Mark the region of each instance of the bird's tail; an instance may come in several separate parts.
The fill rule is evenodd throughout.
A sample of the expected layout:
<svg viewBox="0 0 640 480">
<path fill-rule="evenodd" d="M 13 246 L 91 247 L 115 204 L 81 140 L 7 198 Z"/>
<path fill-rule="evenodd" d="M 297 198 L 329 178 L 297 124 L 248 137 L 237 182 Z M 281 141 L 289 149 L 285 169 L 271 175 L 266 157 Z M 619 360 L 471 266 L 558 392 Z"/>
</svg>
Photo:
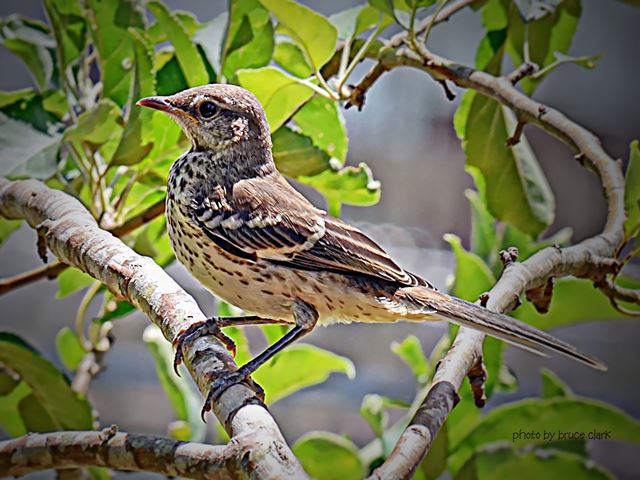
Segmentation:
<svg viewBox="0 0 640 480">
<path fill-rule="evenodd" d="M 545 332 L 505 315 L 494 312 L 477 305 L 441 292 L 423 287 L 402 288 L 397 294 L 414 304 L 433 309 L 439 315 L 456 324 L 478 330 L 529 351 L 547 357 L 545 350 L 557 352 L 598 370 L 607 371 L 606 365 L 596 358 L 580 351 L 573 346 Z"/>
</svg>

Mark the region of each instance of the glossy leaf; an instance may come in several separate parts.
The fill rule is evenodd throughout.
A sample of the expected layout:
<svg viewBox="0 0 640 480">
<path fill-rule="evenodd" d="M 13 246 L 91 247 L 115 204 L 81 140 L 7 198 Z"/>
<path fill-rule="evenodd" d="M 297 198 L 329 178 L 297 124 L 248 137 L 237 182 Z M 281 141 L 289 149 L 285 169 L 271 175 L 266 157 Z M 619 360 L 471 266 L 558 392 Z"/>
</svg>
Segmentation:
<svg viewBox="0 0 640 480">
<path fill-rule="evenodd" d="M 57 278 L 58 286 L 58 290 L 56 298 L 61 299 L 91 285 L 95 280 L 89 275 L 76 268 L 72 267 L 62 272 Z"/>
<path fill-rule="evenodd" d="M 299 46 L 291 42 L 285 41 L 279 41 L 275 46 L 273 54 L 274 61 L 284 69 L 290 73 L 298 77 L 303 78 L 309 77 L 313 73 L 313 69 L 308 63 L 304 55 L 304 53 Z"/>
<path fill-rule="evenodd" d="M 45 180 L 51 177 L 56 171 L 61 139 L 60 135 L 50 136 L 42 133 L 25 123 L 16 121 L 0 113 L 0 176 L 19 177 L 30 177 Z"/>
<path fill-rule="evenodd" d="M 273 151 L 273 157 L 279 171 L 283 174 L 291 178 L 296 178 L 300 176 L 312 176 L 330 168 L 330 159 L 328 154 L 313 145 L 312 140 L 308 137 L 299 132 L 295 131 L 288 127 L 282 126 L 272 135 Z"/>
<path fill-rule="evenodd" d="M 185 422 L 189 425 L 191 435 L 190 440 L 197 441 L 202 441 L 206 434 L 206 425 L 201 421 L 199 413 L 202 402 L 200 396 L 191 386 L 185 377 L 177 377 L 173 371 L 173 363 L 174 353 L 169 343 L 164 338 L 158 327 L 150 325 L 144 330 L 143 339 L 153 358 L 160 383 L 171 404 L 178 419 Z"/>
<path fill-rule="evenodd" d="M 55 340 L 57 353 L 60 360 L 65 367 L 71 371 L 75 371 L 87 352 L 83 347 L 78 337 L 74 331 L 67 327 L 63 327 L 57 334 Z"/>
<path fill-rule="evenodd" d="M 495 442 L 507 442 L 519 447 L 526 445 L 539 445 L 545 443 L 543 431 L 554 432 L 558 441 L 568 438 L 558 437 L 558 432 L 577 433 L 587 438 L 595 432 L 609 432 L 609 439 L 636 442 L 640 442 L 640 423 L 622 411 L 610 405 L 597 401 L 583 398 L 557 397 L 549 399 L 528 399 L 503 405 L 489 412 L 482 420 L 466 437 L 460 444 L 454 447 L 448 463 L 454 472 L 470 459 L 475 451 L 483 445 Z M 527 432 L 534 431 L 541 435 L 517 435 L 520 430 Z"/>
<path fill-rule="evenodd" d="M 120 106 L 124 105 L 128 98 L 130 90 L 130 85 L 136 63 L 140 61 L 139 57 L 135 56 L 131 37 L 127 28 L 144 29 L 145 23 L 144 10 L 141 3 L 136 0 L 123 0 L 118 2 L 99 0 L 90 0 L 88 4 L 94 22 L 89 23 L 94 45 L 97 49 L 102 83 L 103 87 L 102 93 L 103 97 L 110 98 Z"/>
<path fill-rule="evenodd" d="M 422 348 L 422 346 L 418 338 L 414 335 L 409 335 L 401 342 L 393 342 L 391 345 L 391 349 L 411 370 L 419 383 L 425 383 L 429 378 L 431 372 L 431 368 Z"/>
<path fill-rule="evenodd" d="M 309 87 L 300 83 L 300 80 L 274 67 L 271 66 L 253 70 L 241 70 L 236 73 L 240 85 L 249 90 L 257 97 L 264 109 L 271 131 L 275 132 L 278 128 L 288 121 L 293 114 L 314 94 L 313 90 Z"/>
<path fill-rule="evenodd" d="M 486 187 L 484 199 L 490 212 L 498 219 L 511 224 L 523 231 L 535 236 L 542 232 L 553 221 L 555 213 L 555 202 L 553 194 L 532 150 L 523 134 L 518 144 L 510 148 L 506 146 L 506 141 L 515 130 L 517 122 L 515 116 L 510 110 L 483 96 L 475 95 L 470 106 L 463 144 L 467 158 L 467 169 L 476 177 L 480 174 Z"/>
<path fill-rule="evenodd" d="M 630 149 L 629 162 L 627 168 L 625 179 L 625 211 L 626 215 L 625 226 L 626 238 L 630 238 L 638 233 L 640 228 L 640 150 L 638 140 L 631 141 Z"/>
<path fill-rule="evenodd" d="M 142 34 L 135 30 L 129 32 L 134 54 L 134 75 L 128 104 L 129 106 L 128 115 L 123 132 L 111 162 L 112 165 L 133 165 L 143 160 L 153 148 L 153 143 L 151 119 L 154 113 L 152 110 L 139 107 L 135 103 L 141 98 L 156 94 L 154 73 L 153 50 Z"/>
<path fill-rule="evenodd" d="M 273 53 L 274 45 L 274 33 L 269 11 L 257 0 L 239 0 L 228 3 L 230 7 L 226 38 L 223 51 L 223 75 L 230 80 L 238 69 L 247 68 L 259 68 L 268 64 Z"/>
<path fill-rule="evenodd" d="M 321 383 L 327 379 L 331 373 L 343 373 L 350 378 L 354 378 L 355 372 L 352 362 L 348 359 L 309 344 L 296 344 L 284 350 L 254 373 L 252 377 L 265 389 L 267 401 L 273 403 L 303 388 Z M 296 368 L 290 367 L 296 364 Z"/>
<path fill-rule="evenodd" d="M 498 478 L 517 478 L 523 480 L 536 480 L 542 478 L 578 478 L 588 480 L 610 480 L 614 478 L 609 472 L 578 455 L 560 451 L 547 451 L 543 452 L 529 451 L 518 451 L 512 446 L 505 445 L 500 448 L 482 450 L 475 454 L 454 477 L 457 480 L 486 480 Z"/>
<path fill-rule="evenodd" d="M 163 3 L 157 1 L 147 2 L 147 7 L 156 18 L 159 25 L 167 34 L 169 40 L 175 48 L 176 57 L 189 86 L 194 87 L 209 83 L 209 74 L 197 47 L 192 41 L 188 33 L 176 15 L 170 12 Z"/>
<path fill-rule="evenodd" d="M 294 122 L 299 126 L 303 134 L 311 138 L 314 145 L 321 149 L 330 156 L 339 160 L 341 166 L 345 162 L 348 146 L 348 139 L 343 117 L 338 107 L 338 103 L 323 97 L 315 96 L 300 109 L 293 118 Z"/>
<path fill-rule="evenodd" d="M 53 422 L 56 429 L 80 430 L 92 429 L 91 407 L 85 398 L 72 391 L 68 381 L 50 362 L 39 355 L 36 351 L 17 336 L 6 333 L 0 333 L 0 362 L 18 374 L 22 380 L 28 384 L 34 396 Z"/>
<path fill-rule="evenodd" d="M 334 480 L 338 478 L 342 480 L 358 480 L 362 478 L 364 473 L 364 468 L 359 458 L 357 448 L 350 440 L 329 432 L 311 432 L 298 439 L 292 447 L 293 452 L 302 464 L 307 474 L 318 480 Z"/>
<path fill-rule="evenodd" d="M 299 181 L 314 188 L 325 196 L 329 213 L 334 216 L 339 216 L 342 204 L 361 206 L 368 206 L 376 204 L 380 197 L 380 182 L 374 179 L 370 168 L 362 162 L 358 167 L 348 166 L 336 171 L 329 169 L 317 175 L 309 177 L 298 177 Z"/>
<path fill-rule="evenodd" d="M 318 71 L 334 54 L 337 40 L 337 29 L 327 18 L 305 6 L 298 3 L 293 0 L 259 0 L 262 4 L 274 14 L 288 35 L 304 50 L 311 65 Z"/>
</svg>

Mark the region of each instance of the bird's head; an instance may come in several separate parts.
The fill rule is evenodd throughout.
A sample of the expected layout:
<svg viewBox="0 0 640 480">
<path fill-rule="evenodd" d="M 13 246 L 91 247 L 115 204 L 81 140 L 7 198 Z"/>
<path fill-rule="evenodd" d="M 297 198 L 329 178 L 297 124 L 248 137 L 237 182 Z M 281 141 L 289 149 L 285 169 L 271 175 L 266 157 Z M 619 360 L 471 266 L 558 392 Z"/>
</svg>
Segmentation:
<svg viewBox="0 0 640 480">
<path fill-rule="evenodd" d="M 206 150 L 217 151 L 237 146 L 246 149 L 248 141 L 254 147 L 271 149 L 271 144 L 268 124 L 263 109 L 254 95 L 241 87 L 223 84 L 211 84 L 185 90 L 170 96 L 157 96 L 144 98 L 138 101 L 137 105 L 163 111 L 177 122 L 192 142 L 195 150 Z"/>
</svg>

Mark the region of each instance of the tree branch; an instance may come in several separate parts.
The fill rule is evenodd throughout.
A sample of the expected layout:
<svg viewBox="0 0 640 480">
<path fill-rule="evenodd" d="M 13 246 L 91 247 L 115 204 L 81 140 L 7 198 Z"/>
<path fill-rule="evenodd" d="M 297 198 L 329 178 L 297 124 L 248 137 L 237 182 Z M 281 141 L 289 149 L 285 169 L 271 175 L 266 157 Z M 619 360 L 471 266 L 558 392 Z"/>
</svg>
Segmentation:
<svg viewBox="0 0 640 480">
<path fill-rule="evenodd" d="M 607 219 L 602 233 L 567 248 L 549 247 L 534 254 L 523 263 L 513 262 L 506 266 L 501 278 L 483 300 L 490 310 L 507 313 L 517 306 L 523 293 L 546 285 L 551 279 L 570 275 L 592 279 L 597 283 L 608 273 L 615 272 L 619 267 L 617 255 L 624 242 L 624 178 L 619 164 L 604 151 L 597 137 L 556 110 L 531 99 L 516 89 L 510 78 L 494 76 L 434 55 L 419 45 L 417 53 L 404 48 L 400 51 L 384 50 L 379 62 L 365 79 L 369 88 L 376 79 L 375 73 L 401 66 L 413 67 L 424 71 L 437 80 L 448 80 L 463 88 L 470 88 L 511 108 L 522 121 L 536 125 L 575 149 L 593 168 L 600 178 L 608 205 Z M 482 358 L 483 333 L 461 327 L 452 347 L 441 361 L 428 394 L 399 440 L 386 462 L 373 472 L 371 478 L 410 478 L 429 450 L 436 435 L 459 398 L 457 393 L 466 375 Z"/>
<path fill-rule="evenodd" d="M 12 219 L 25 219 L 30 226 L 39 230 L 45 239 L 48 248 L 63 262 L 75 266 L 105 284 L 113 294 L 128 301 L 148 316 L 161 330 L 165 338 L 170 342 L 191 324 L 207 319 L 193 299 L 150 258 L 140 256 L 110 233 L 100 229 L 95 220 L 80 202 L 61 191 L 52 189 L 35 180 L 17 181 L 12 182 L 0 177 L 0 215 Z M 241 383 L 226 390 L 213 406 L 213 411 L 243 453 L 242 466 L 246 474 L 261 478 L 305 478 L 305 473 L 286 443 L 276 423 L 248 383 Z M 238 369 L 224 346 L 213 337 L 201 337 L 183 345 L 185 363 L 201 392 L 206 394 L 212 381 Z"/>
<path fill-rule="evenodd" d="M 72 469 L 84 467 L 104 467 L 119 470 L 153 472 L 172 477 L 183 477 L 195 479 L 217 478 L 221 480 L 238 478 L 246 473 L 242 464 L 243 454 L 247 453 L 247 447 L 231 441 L 227 446 L 216 446 L 199 443 L 179 441 L 155 436 L 119 433 L 113 428 L 100 431 L 70 431 L 41 434 L 32 434 L 0 442 L 0 477 L 19 476 L 33 472 L 55 468 L 63 472 Z"/>
<path fill-rule="evenodd" d="M 54 279 L 61 273 L 68 268 L 68 265 L 56 260 L 50 264 L 39 267 L 30 271 L 19 274 L 9 278 L 0 279 L 0 295 L 34 282 L 43 278 Z M 125 221 L 123 224 L 109 230 L 114 235 L 121 237 L 133 231 L 149 222 L 164 213 L 165 203 L 164 199 L 157 202 L 138 214 Z"/>
</svg>

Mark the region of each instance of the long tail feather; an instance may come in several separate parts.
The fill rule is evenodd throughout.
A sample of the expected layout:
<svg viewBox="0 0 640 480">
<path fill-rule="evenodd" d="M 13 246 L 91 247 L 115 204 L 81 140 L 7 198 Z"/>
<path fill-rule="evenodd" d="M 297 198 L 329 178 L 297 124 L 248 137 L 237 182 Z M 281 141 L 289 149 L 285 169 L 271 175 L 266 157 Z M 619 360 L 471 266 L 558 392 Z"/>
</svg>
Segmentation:
<svg viewBox="0 0 640 480">
<path fill-rule="evenodd" d="M 440 315 L 453 323 L 472 328 L 539 355 L 548 356 L 544 350 L 557 352 L 598 370 L 607 371 L 607 366 L 596 358 L 582 352 L 573 346 L 545 332 L 505 315 L 493 312 L 485 308 L 441 292 L 422 287 L 405 288 L 399 292 L 402 296 L 420 305 L 431 308 Z"/>
</svg>

